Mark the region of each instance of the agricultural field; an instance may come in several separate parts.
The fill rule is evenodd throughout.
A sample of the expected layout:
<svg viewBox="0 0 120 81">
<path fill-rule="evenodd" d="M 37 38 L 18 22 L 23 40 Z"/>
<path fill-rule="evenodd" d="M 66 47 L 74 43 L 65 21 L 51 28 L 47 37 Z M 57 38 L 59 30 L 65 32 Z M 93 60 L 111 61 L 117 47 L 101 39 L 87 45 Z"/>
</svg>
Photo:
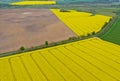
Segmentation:
<svg viewBox="0 0 120 81">
<path fill-rule="evenodd" d="M 96 37 L 92 38 L 80 41 L 74 42 L 67 44 L 62 45 L 44 49 L 35 51 L 28 52 L 17 55 L 10 56 L 2 58 L 0 58 L 0 68 L 0 80 L 3 81 L 8 81 L 6 80 L 13 81 L 49 81 L 47 80 L 52 81 L 119 81 L 120 79 L 120 68 L 120 58 L 120 46 L 115 44 L 104 41 Z"/>
<path fill-rule="evenodd" d="M 120 23 L 120 10 L 118 6 L 115 6 L 111 3 L 98 3 L 97 0 L 59 0 L 53 1 L 55 0 L 23 0 L 1 0 L 0 2 L 0 81 L 120 81 L 120 38 L 119 33 L 120 27 L 119 29 Z M 109 1 L 107 0 L 98 0 L 101 1 Z M 117 21 L 113 20 L 118 17 Z M 84 2 L 87 1 L 87 3 Z M 113 0 L 108 0 L 111 1 Z"/>
<path fill-rule="evenodd" d="M 38 46 L 39 45 L 44 44 L 45 41 L 48 41 L 50 43 L 54 42 L 68 39 L 70 37 L 77 36 L 63 23 L 48 9 L 9 9 L 1 9 L 0 12 L 0 44 L 0 53 L 7 52 L 19 49 L 22 46 L 26 47 L 24 48 L 29 48 L 34 46 Z"/>
<path fill-rule="evenodd" d="M 102 38 L 104 40 L 117 44 L 119 44 L 120 46 L 120 32 L 119 34 L 120 30 L 120 19 L 119 17 L 115 23 L 113 23 L 113 24 L 109 30 L 110 31 L 105 32 L 102 36 L 99 37 Z"/>
<path fill-rule="evenodd" d="M 45 5 L 56 4 L 56 1 L 22 1 L 18 2 L 13 2 L 9 4 L 12 5 L 21 5 L 19 6 L 28 5 Z"/>
<path fill-rule="evenodd" d="M 30 48 L 36 46 L 38 46 L 45 43 L 45 41 L 48 41 L 50 43 L 54 42 L 68 39 L 70 37 L 82 36 L 86 36 L 89 34 L 95 33 L 101 30 L 102 28 L 106 23 L 106 22 L 108 23 L 111 17 L 102 15 L 93 15 L 90 13 L 83 12 L 79 12 L 74 10 L 69 10 L 69 12 L 60 12 L 60 9 L 20 9 L 10 9 L 12 10 L 6 9 L 1 9 L 0 12 L 1 12 L 0 19 L 1 20 L 0 25 L 1 28 L 0 33 L 0 39 L 1 39 L 0 43 L 1 43 L 0 49 L 0 53 L 8 52 L 10 51 L 17 50 L 22 46 L 24 46 L 26 48 Z M 12 31 L 9 31 L 10 30 Z"/>
<path fill-rule="evenodd" d="M 108 23 L 111 18 L 112 17 L 96 14 L 96 15 L 89 13 L 84 12 L 80 12 L 73 10 L 64 11 L 63 9 L 63 11 L 59 9 L 51 9 L 51 10 L 60 20 L 64 22 L 64 24 L 65 24 L 74 32 L 79 36 L 87 36 L 88 34 L 92 34 L 93 32 L 95 33 L 101 30 L 102 28 L 102 26 L 103 28 L 105 24 Z"/>
<path fill-rule="evenodd" d="M 20 6 L 25 5 L 49 5 L 56 4 L 56 0 L 0 0 L 0 3 L 12 5 L 22 5 Z"/>
<path fill-rule="evenodd" d="M 53 1 L 59 3 L 64 3 L 77 2 L 88 2 L 99 1 L 97 0 L 0 0 L 0 2 L 5 3 L 3 2 L 8 3 L 15 2 L 19 2 L 23 1 L 21 2 L 26 1 L 30 1 L 28 2 L 33 1 L 31 2 L 38 1 L 46 1 L 45 5 L 47 2 L 48 1 Z M 40 2 L 40 4 L 41 4 L 41 3 Z M 51 3 L 50 2 L 50 4 L 51 4 Z"/>
</svg>

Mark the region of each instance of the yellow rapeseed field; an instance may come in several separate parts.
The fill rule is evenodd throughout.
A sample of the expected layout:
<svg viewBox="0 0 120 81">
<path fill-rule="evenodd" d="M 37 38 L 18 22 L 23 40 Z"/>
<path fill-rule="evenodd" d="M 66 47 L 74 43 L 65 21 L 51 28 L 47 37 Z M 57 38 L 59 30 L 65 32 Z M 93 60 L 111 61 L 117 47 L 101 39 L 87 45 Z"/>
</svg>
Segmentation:
<svg viewBox="0 0 120 81">
<path fill-rule="evenodd" d="M 13 2 L 9 4 L 12 5 L 22 5 L 20 6 L 25 5 L 43 5 L 52 4 L 56 4 L 56 1 L 21 1 L 19 2 Z"/>
<path fill-rule="evenodd" d="M 11 56 L 0 58 L 0 81 L 120 81 L 120 46 L 117 45 L 112 43 L 107 42 L 95 37 L 96 38 L 92 38 L 80 41 L 53 47 L 35 51 L 28 52 Z"/>
<path fill-rule="evenodd" d="M 74 10 L 69 10 L 69 12 L 61 12 L 60 9 L 51 9 L 52 12 L 62 21 L 71 29 L 79 36 L 83 35 L 85 36 L 94 32 L 96 33 L 96 32 L 100 31 L 102 27 L 103 27 L 106 22 L 110 22 L 109 21 L 111 17 L 97 14 L 96 15 L 92 15 L 91 13 L 82 12 L 78 12 Z"/>
</svg>

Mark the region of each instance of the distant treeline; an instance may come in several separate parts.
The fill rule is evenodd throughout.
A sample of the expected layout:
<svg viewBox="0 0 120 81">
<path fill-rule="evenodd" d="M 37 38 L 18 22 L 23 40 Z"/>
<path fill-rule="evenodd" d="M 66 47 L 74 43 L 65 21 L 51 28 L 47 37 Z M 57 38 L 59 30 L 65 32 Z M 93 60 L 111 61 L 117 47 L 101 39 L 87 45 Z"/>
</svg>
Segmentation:
<svg viewBox="0 0 120 81">
<path fill-rule="evenodd" d="M 11 5 L 7 4 L 2 4 L 1 2 L 0 7 L 0 8 L 9 7 Z"/>
</svg>

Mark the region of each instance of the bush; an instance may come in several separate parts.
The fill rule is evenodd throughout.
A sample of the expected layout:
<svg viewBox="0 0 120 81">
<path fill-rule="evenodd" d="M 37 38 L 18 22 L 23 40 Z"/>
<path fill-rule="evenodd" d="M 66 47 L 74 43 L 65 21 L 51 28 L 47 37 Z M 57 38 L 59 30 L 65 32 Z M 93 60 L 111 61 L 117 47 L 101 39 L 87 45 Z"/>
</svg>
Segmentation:
<svg viewBox="0 0 120 81">
<path fill-rule="evenodd" d="M 93 30 L 92 35 L 95 35 L 95 32 Z"/>
<path fill-rule="evenodd" d="M 76 37 L 69 37 L 69 40 L 76 40 L 78 38 Z"/>
<path fill-rule="evenodd" d="M 20 51 L 24 51 L 25 49 L 22 45 L 20 48 Z"/>
<path fill-rule="evenodd" d="M 45 41 L 45 44 L 47 47 L 49 43 L 47 42 L 49 41 Z"/>
<path fill-rule="evenodd" d="M 87 36 L 88 36 L 92 35 L 88 33 Z"/>
<path fill-rule="evenodd" d="M 60 12 L 70 12 L 70 11 L 62 9 L 61 8 Z"/>
</svg>

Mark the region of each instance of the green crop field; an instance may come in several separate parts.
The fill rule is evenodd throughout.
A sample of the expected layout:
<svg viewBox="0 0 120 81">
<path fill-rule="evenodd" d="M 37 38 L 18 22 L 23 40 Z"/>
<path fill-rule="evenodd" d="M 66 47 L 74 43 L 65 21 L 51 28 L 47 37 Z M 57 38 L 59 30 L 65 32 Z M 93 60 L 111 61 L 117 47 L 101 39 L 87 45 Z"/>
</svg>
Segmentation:
<svg viewBox="0 0 120 81">
<path fill-rule="evenodd" d="M 114 24 L 112 26 L 105 34 L 100 37 L 101 38 L 107 41 L 115 43 L 120 45 L 120 18 L 118 18 Z"/>
</svg>

